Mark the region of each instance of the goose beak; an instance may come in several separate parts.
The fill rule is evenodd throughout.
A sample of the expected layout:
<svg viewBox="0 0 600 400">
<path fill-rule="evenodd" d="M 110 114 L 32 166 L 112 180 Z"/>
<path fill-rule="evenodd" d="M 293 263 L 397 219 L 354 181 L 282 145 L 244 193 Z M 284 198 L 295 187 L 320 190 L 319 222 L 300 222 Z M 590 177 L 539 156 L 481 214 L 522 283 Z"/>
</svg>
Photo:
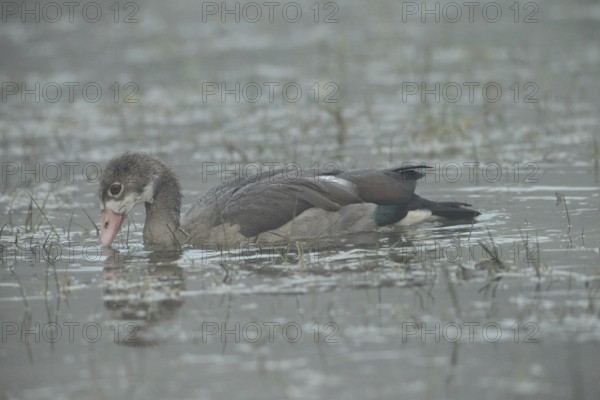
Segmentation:
<svg viewBox="0 0 600 400">
<path fill-rule="evenodd" d="M 127 214 L 118 214 L 113 211 L 110 208 L 106 207 L 102 210 L 100 222 L 100 236 L 102 244 L 107 247 L 111 245 L 120 229 L 125 218 Z"/>
</svg>

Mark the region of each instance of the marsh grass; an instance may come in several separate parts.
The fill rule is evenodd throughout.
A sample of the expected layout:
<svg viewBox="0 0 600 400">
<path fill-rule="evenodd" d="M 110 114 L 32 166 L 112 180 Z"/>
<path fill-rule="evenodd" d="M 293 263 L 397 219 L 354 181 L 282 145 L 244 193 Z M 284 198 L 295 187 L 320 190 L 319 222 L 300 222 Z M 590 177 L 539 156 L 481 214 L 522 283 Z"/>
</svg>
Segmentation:
<svg viewBox="0 0 600 400">
<path fill-rule="evenodd" d="M 498 247 L 494 245 L 494 240 L 490 231 L 488 229 L 488 235 L 491 245 L 489 247 L 483 240 L 479 240 L 478 243 L 490 258 L 490 259 L 479 264 L 482 265 L 488 270 L 489 277 L 485 285 L 478 290 L 477 292 L 490 293 L 494 299 L 496 295 L 496 291 L 500 281 L 504 278 L 502 271 L 507 271 L 507 268 L 500 258 L 500 255 L 498 251 Z"/>
<path fill-rule="evenodd" d="M 416 149 L 416 155 L 431 157 L 436 155 L 453 156 L 465 153 L 464 143 L 471 143 L 471 133 L 474 128 L 475 120 L 473 116 L 450 108 L 445 108 L 443 112 L 435 111 L 425 105 L 419 105 L 423 109 L 416 114 L 416 119 L 412 121 L 404 136 L 407 140 L 405 145 L 407 149 L 411 149 L 411 157 L 414 157 L 415 151 L 415 143 L 423 145 L 441 144 L 442 148 L 432 147 L 430 149 L 420 150 Z"/>
<path fill-rule="evenodd" d="M 600 168 L 599 153 L 600 153 L 598 145 L 597 137 L 595 134 L 593 137 L 592 150 L 592 154 L 594 162 L 594 174 L 596 183 L 600 183 Z"/>
<path fill-rule="evenodd" d="M 57 231 L 54 225 L 50 220 L 44 211 L 44 208 L 46 204 L 48 198 L 50 194 L 50 192 L 48 192 L 48 194 L 44 200 L 44 201 L 41 208 L 34 198 L 32 194 L 29 194 L 31 200 L 36 206 L 38 210 L 43 217 L 49 225 L 51 229 L 52 233 L 54 233 L 58 240 L 62 239 L 60 235 Z M 32 231 L 36 231 L 40 230 L 41 222 L 37 224 L 37 227 Z M 30 217 L 32 212 L 31 205 L 30 203 L 29 213 L 30 211 L 29 217 Z M 29 218 L 31 222 L 32 219 L 33 218 Z"/>
<path fill-rule="evenodd" d="M 82 209 L 83 211 L 91 223 L 94 228 L 96 232 L 96 235 L 99 236 L 99 229 L 97 225 L 94 220 L 90 217 L 87 211 L 83 208 Z"/>
<path fill-rule="evenodd" d="M 44 291 L 44 299 L 48 323 L 58 324 L 58 317 L 60 312 L 61 296 L 62 292 L 55 263 L 56 259 L 56 254 L 54 252 L 55 243 L 48 243 L 51 234 L 48 234 L 44 243 L 43 248 L 45 255 L 46 265 Z M 50 307 L 49 297 L 50 289 L 50 276 L 51 274 L 54 281 L 56 293 L 56 304 L 53 312 Z M 55 329 L 50 329 L 50 339 L 51 349 L 54 350 L 54 343 L 57 333 Z"/>
<path fill-rule="evenodd" d="M 75 233 L 86 235 L 95 228 L 98 235 L 98 227 L 83 208 L 82 209 L 94 227 L 84 226 L 76 222 L 76 212 L 71 212 L 66 226 L 59 228 L 46 209 L 52 192 L 46 194 L 41 202 L 33 193 L 25 192 L 27 199 L 26 208 L 21 212 L 16 212 L 14 206 L 19 193 L 15 192 L 11 199 L 9 208 L 8 217 L 1 226 L 0 231 L 1 250 L 3 258 L 0 262 L 4 263 L 6 257 L 20 257 L 24 260 L 29 260 L 31 256 L 37 262 L 58 262 L 63 246 L 68 246 L 74 235 L 73 226 L 79 227 L 82 231 Z M 66 288 L 71 280 L 67 274 L 62 278 L 57 280 L 57 294 L 65 296 L 69 293 Z M 23 221 L 20 225 L 16 220 L 16 215 L 23 217 Z"/>
<path fill-rule="evenodd" d="M 26 328 L 26 329 L 30 329 L 32 322 L 32 311 L 27 296 L 25 289 L 20 279 L 15 270 L 13 264 L 9 268 L 11 273 L 14 277 L 16 281 L 19 288 L 19 292 L 23 303 L 24 308 L 24 312 L 22 321 Z M 31 345 L 29 341 L 29 335 L 25 335 L 25 344 L 29 361 L 32 365 L 34 361 Z"/>
<path fill-rule="evenodd" d="M 572 248 L 573 246 L 573 242 L 571 234 L 572 223 L 571 222 L 570 215 L 565 194 L 563 193 L 555 192 L 556 198 L 556 205 L 558 206 L 562 204 L 564 206 L 566 217 L 567 227 L 566 227 L 568 239 L 569 241 L 568 248 Z"/>
<path fill-rule="evenodd" d="M 534 269 L 538 282 L 542 277 L 542 273 L 548 269 L 547 265 L 543 264 L 541 260 L 541 254 L 539 240 L 539 236 L 536 230 L 536 240 L 535 245 L 530 244 L 528 232 L 523 235 L 523 232 L 520 230 L 521 239 L 524 244 L 525 255 L 525 259 L 526 265 Z"/>
<path fill-rule="evenodd" d="M 449 266 L 445 263 L 442 263 L 441 267 L 443 274 L 445 281 L 446 279 L 447 290 L 451 300 L 453 308 L 454 308 L 457 318 L 462 319 L 462 313 L 460 305 L 459 298 L 455 284 L 449 270 Z"/>
<path fill-rule="evenodd" d="M 343 115 L 343 108 L 339 104 L 335 107 L 326 107 L 325 110 L 332 116 L 336 126 L 336 136 L 337 150 L 341 153 L 343 152 L 346 142 L 348 138 L 348 129 L 345 117 Z"/>
</svg>

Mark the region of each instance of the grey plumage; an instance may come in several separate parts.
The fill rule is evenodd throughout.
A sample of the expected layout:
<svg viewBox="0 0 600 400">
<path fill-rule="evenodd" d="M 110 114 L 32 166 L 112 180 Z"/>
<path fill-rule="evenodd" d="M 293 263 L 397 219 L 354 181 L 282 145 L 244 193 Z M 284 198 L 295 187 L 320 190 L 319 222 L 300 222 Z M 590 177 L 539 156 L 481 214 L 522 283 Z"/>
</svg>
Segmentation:
<svg viewBox="0 0 600 400">
<path fill-rule="evenodd" d="M 252 176 L 242 177 L 215 187 L 199 198 L 180 221 L 181 196 L 180 185 L 172 169 L 156 157 L 145 153 L 126 153 L 110 160 L 101 178 L 99 195 L 103 214 L 104 230 L 101 234 L 104 243 L 112 243 L 125 215 L 138 202 L 146 203 L 146 218 L 143 237 L 146 243 L 172 247 L 184 243 L 199 245 L 207 242 L 251 240 L 284 241 L 292 237 L 305 238 L 323 234 L 332 235 L 375 229 L 379 226 L 394 224 L 406 216 L 409 211 L 426 208 L 434 215 L 452 219 L 472 219 L 480 213 L 466 208 L 467 204 L 450 202 L 438 203 L 423 199 L 413 192 L 425 166 L 419 166 L 377 170 L 373 169 L 338 171 L 322 173 L 312 170 L 304 170 L 299 175 L 289 176 L 282 170 L 271 171 Z M 122 184 L 121 192 L 115 195 L 110 191 L 116 192 Z"/>
</svg>

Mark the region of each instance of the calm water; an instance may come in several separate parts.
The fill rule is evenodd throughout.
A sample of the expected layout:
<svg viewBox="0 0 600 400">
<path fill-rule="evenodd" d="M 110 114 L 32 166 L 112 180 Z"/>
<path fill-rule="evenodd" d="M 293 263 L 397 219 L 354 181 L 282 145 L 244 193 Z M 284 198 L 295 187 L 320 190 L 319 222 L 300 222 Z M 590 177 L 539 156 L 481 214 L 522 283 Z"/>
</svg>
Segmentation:
<svg viewBox="0 0 600 400">
<path fill-rule="evenodd" d="M 0 110 L 0 218 L 2 250 L 0 264 L 0 394 L 7 399 L 128 398 L 413 398 L 417 399 L 592 398 L 599 389 L 600 331 L 599 307 L 600 213 L 598 106 L 600 9 L 594 3 L 522 2 L 517 17 L 512 2 L 495 2 L 504 12 L 497 23 L 476 8 L 472 23 L 464 7 L 462 18 L 451 24 L 451 6 L 440 5 L 440 21 L 421 22 L 421 2 L 316 2 L 280 3 L 270 23 L 267 7 L 256 17 L 253 3 L 239 3 L 240 23 L 230 14 L 222 24 L 219 2 L 120 3 L 118 15 L 111 3 L 96 2 L 103 16 L 94 24 L 76 8 L 71 24 L 66 8 L 54 24 L 50 8 L 35 21 L 20 22 L 20 9 L 6 8 L 0 28 L 0 73 L 3 83 Z M 249 173 L 273 163 L 290 167 L 382 167 L 418 161 L 435 167 L 416 189 L 425 198 L 466 201 L 483 213 L 477 225 L 428 225 L 264 248 L 249 244 L 224 251 L 213 244 L 171 253 L 142 247 L 143 206 L 136 206 L 112 250 L 101 249 L 94 224 L 98 221 L 97 174 L 110 157 L 126 150 L 154 152 L 175 168 L 184 189 L 184 207 L 230 172 Z M 303 14 L 296 23 L 291 7 L 299 7 Z"/>
</svg>

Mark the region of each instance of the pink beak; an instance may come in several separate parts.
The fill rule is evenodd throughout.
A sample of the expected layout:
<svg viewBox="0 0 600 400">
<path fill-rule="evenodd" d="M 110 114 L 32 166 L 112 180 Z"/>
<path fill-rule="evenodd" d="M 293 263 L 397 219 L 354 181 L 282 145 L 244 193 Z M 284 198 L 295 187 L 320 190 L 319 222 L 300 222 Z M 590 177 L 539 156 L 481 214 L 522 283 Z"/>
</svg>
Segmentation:
<svg viewBox="0 0 600 400">
<path fill-rule="evenodd" d="M 102 210 L 100 224 L 100 236 L 102 244 L 107 247 L 111 245 L 120 229 L 125 218 L 127 214 L 117 214 L 107 207 Z"/>
</svg>

